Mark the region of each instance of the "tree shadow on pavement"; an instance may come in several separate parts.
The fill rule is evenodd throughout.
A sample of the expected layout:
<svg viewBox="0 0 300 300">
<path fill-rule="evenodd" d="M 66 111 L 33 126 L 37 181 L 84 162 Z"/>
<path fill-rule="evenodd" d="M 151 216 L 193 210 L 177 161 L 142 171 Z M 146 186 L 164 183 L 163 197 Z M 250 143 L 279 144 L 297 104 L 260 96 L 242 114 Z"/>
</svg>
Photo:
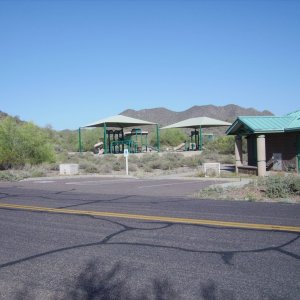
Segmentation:
<svg viewBox="0 0 300 300">
<path fill-rule="evenodd" d="M 139 288 L 135 285 L 135 281 L 132 278 L 133 273 L 131 273 L 130 267 L 124 265 L 119 262 L 115 264 L 108 270 L 96 260 L 90 260 L 84 267 L 77 277 L 66 280 L 63 285 L 62 291 L 53 293 L 50 300 L 136 300 L 173 300 L 182 299 L 179 292 L 169 280 L 165 278 L 160 278 L 148 279 L 145 284 L 143 281 L 143 287 Z M 34 287 L 26 285 L 16 293 L 13 299 L 20 300 L 31 300 L 40 299 Z"/>
<path fill-rule="evenodd" d="M 83 266 L 82 270 L 77 276 L 66 279 L 59 291 L 53 291 L 51 297 L 46 298 L 52 300 L 177 300 L 186 299 L 184 292 L 179 290 L 178 288 L 170 279 L 163 276 L 152 278 L 145 278 L 142 283 L 142 287 L 138 285 L 133 277 L 134 271 L 130 266 L 117 262 L 109 269 L 98 260 L 93 259 Z M 198 292 L 193 299 L 214 300 L 224 299 L 229 300 L 235 300 L 239 298 L 236 291 L 232 289 L 223 289 L 219 287 L 215 281 L 210 279 L 205 282 L 199 282 L 199 287 Z M 37 300 L 41 298 L 37 291 L 35 290 L 36 286 L 24 285 L 24 287 L 16 292 L 13 299 L 18 300 Z M 283 298 L 273 294 L 264 295 L 260 294 L 262 299 L 271 300 L 288 300 L 289 298 Z"/>
</svg>

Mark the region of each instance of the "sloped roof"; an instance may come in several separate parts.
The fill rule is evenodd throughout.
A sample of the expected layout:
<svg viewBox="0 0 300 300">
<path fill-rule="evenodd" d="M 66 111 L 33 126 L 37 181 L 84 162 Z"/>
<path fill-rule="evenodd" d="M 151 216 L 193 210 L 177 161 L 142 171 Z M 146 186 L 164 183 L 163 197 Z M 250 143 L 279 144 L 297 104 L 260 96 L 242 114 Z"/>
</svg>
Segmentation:
<svg viewBox="0 0 300 300">
<path fill-rule="evenodd" d="M 82 127 L 104 127 L 104 123 L 107 127 L 111 127 L 122 128 L 131 127 L 147 125 L 156 125 L 156 123 L 146 121 L 129 117 L 121 115 L 116 115 L 95 122 L 84 126 Z"/>
<path fill-rule="evenodd" d="M 290 131 L 296 131 L 300 130 L 300 110 L 295 112 L 281 117 L 275 116 L 242 116 L 238 117 L 232 125 L 227 129 L 226 133 L 229 135 L 243 134 L 260 133 L 274 133 Z"/>
<path fill-rule="evenodd" d="M 286 129 L 286 131 L 293 131 L 300 130 L 300 110 L 298 110 L 294 112 L 287 115 L 287 116 L 294 117 L 293 121 L 292 121 Z"/>
<path fill-rule="evenodd" d="M 203 128 L 208 127 L 227 126 L 231 125 L 231 123 L 230 123 L 215 119 L 206 117 L 199 117 L 195 118 L 192 118 L 184 120 L 180 122 L 169 125 L 161 128 L 161 129 L 176 128 L 197 128 L 201 127 Z"/>
</svg>

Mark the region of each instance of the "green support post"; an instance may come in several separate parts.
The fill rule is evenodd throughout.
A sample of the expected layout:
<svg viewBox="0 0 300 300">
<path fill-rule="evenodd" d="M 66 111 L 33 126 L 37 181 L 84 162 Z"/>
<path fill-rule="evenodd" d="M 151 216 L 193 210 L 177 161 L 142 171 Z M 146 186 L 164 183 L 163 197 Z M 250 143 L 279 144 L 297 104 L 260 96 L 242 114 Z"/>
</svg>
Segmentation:
<svg viewBox="0 0 300 300">
<path fill-rule="evenodd" d="M 78 133 L 78 138 L 79 148 L 79 152 L 82 153 L 82 149 L 81 134 L 81 129 L 79 126 Z"/>
<path fill-rule="evenodd" d="M 104 147 L 104 154 L 108 153 L 107 152 L 107 147 L 106 132 L 106 125 L 105 122 L 103 127 L 104 129 L 104 141 L 103 139 Z"/>
<path fill-rule="evenodd" d="M 159 153 L 160 151 L 160 146 L 159 131 L 159 126 L 160 125 L 156 124 L 156 128 L 157 140 L 157 149 Z"/>
<path fill-rule="evenodd" d="M 200 134 L 199 141 L 199 146 L 198 148 L 201 152 L 202 148 L 202 128 L 200 125 L 199 132 L 199 136 Z"/>
</svg>

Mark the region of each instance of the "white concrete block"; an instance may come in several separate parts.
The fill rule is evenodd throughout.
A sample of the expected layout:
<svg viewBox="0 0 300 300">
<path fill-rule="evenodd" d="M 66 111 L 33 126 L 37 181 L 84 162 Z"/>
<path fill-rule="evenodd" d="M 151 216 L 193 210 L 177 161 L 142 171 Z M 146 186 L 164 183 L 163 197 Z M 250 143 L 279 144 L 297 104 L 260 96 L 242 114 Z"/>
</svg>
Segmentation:
<svg viewBox="0 0 300 300">
<path fill-rule="evenodd" d="M 205 163 L 203 164 L 204 168 L 204 171 L 205 177 L 209 177 L 208 173 L 211 172 L 216 176 L 220 176 L 220 163 Z"/>
<path fill-rule="evenodd" d="M 61 164 L 59 165 L 60 175 L 74 175 L 78 174 L 79 170 L 79 165 L 77 164 Z"/>
</svg>

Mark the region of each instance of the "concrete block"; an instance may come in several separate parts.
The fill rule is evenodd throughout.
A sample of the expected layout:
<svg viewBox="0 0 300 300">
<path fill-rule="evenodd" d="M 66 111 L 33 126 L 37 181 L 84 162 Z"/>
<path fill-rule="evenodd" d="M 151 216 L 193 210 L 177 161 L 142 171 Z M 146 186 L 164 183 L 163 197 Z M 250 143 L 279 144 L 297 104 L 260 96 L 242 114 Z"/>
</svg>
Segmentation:
<svg viewBox="0 0 300 300">
<path fill-rule="evenodd" d="M 61 164 L 59 165 L 60 175 L 74 175 L 78 174 L 79 170 L 79 165 L 77 164 Z"/>
</svg>

